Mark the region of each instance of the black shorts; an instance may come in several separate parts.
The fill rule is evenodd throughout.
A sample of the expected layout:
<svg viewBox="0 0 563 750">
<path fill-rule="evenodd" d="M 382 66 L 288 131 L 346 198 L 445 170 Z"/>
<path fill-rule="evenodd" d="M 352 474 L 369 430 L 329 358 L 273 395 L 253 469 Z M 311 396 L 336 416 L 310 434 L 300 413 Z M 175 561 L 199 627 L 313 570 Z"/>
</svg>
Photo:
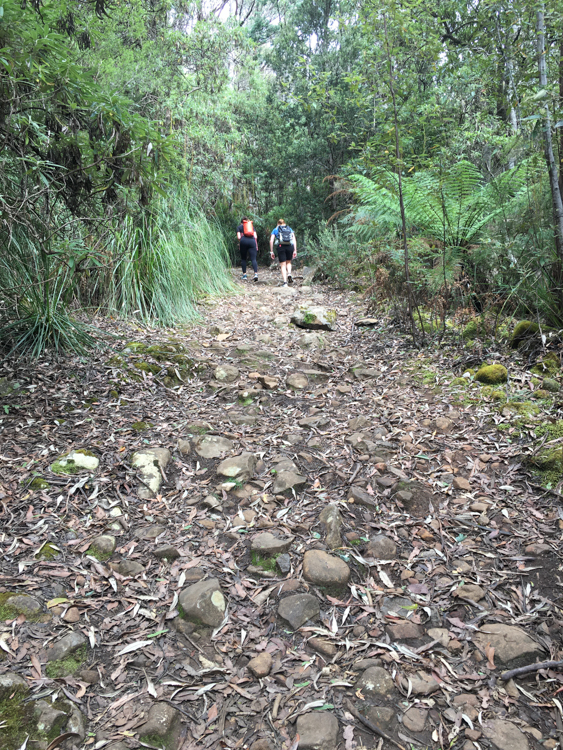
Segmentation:
<svg viewBox="0 0 563 750">
<path fill-rule="evenodd" d="M 291 261 L 293 258 L 294 249 L 293 245 L 283 245 L 279 244 L 278 247 L 278 258 L 280 263 L 282 262 Z"/>
</svg>

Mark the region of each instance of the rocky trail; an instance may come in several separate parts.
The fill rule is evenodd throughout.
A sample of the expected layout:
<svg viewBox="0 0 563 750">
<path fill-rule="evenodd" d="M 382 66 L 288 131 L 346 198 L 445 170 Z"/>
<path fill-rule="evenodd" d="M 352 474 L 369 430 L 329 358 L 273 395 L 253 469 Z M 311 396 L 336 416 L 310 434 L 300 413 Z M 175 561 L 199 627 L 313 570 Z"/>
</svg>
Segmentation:
<svg viewBox="0 0 563 750">
<path fill-rule="evenodd" d="M 0 749 L 52 750 L 56 748 L 192 750 L 203 748 L 301 749 L 408 748 L 535 750 L 563 747 L 563 670 L 556 663 L 505 679 L 507 670 L 562 659 L 563 591 L 561 496 L 538 489 L 522 463 L 530 436 L 551 417 L 541 403 L 526 413 L 501 406 L 478 384 L 460 381 L 465 362 L 455 350 L 417 352 L 384 318 L 357 325 L 365 310 L 359 297 L 297 282 L 283 289 L 269 272 L 234 296 L 202 305 L 204 324 L 172 332 L 120 325 L 118 339 L 106 337 L 111 351 L 12 370 L 1 383 L 0 438 Z M 530 394 L 530 377 L 516 360 L 497 355 L 512 373 L 506 391 Z"/>
</svg>

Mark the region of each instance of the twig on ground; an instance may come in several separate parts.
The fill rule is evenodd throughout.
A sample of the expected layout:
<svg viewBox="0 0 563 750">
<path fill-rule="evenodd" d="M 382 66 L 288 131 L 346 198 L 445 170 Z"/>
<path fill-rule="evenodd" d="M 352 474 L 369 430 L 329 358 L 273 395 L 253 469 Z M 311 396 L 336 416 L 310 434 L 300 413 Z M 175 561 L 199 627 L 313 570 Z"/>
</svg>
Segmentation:
<svg viewBox="0 0 563 750">
<path fill-rule="evenodd" d="M 561 661 L 549 661 L 541 662 L 513 669 L 505 672 L 500 676 L 503 681 L 507 681 L 512 678 L 537 671 L 543 669 L 552 669 L 554 668 L 563 667 L 563 660 Z"/>
</svg>

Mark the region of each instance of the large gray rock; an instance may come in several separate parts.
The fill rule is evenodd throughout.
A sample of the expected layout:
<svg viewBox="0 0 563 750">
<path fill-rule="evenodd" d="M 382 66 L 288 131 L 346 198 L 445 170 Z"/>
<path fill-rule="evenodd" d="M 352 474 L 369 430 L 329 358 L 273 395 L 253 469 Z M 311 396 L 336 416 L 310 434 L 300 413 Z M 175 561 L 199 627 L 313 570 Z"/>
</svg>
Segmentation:
<svg viewBox="0 0 563 750">
<path fill-rule="evenodd" d="M 344 587 L 348 583 L 350 576 L 350 567 L 340 558 L 329 554 L 321 550 L 310 550 L 305 553 L 303 560 L 303 577 L 308 581 L 322 588 L 331 589 L 338 589 Z"/>
<path fill-rule="evenodd" d="M 66 658 L 87 644 L 87 640 L 83 634 L 77 631 L 74 631 L 64 636 L 51 647 L 47 652 L 47 661 L 58 661 Z"/>
<path fill-rule="evenodd" d="M 483 726 L 483 730 L 484 734 L 498 750 L 528 750 L 529 745 L 526 735 L 516 726 L 511 722 L 499 719 L 495 720 L 486 721 Z"/>
<path fill-rule="evenodd" d="M 302 714 L 298 718 L 296 724 L 296 731 L 299 736 L 299 750 L 335 750 L 338 742 L 338 731 L 339 727 L 337 718 L 333 714 L 326 711 Z"/>
<path fill-rule="evenodd" d="M 280 538 L 275 536 L 269 532 L 263 532 L 254 537 L 251 544 L 251 551 L 255 552 L 264 557 L 278 555 L 287 551 L 291 545 L 294 537 L 288 537 Z"/>
<path fill-rule="evenodd" d="M 292 323 L 301 328 L 312 330 L 322 330 L 331 331 L 335 330 L 335 325 L 337 316 L 336 311 L 327 309 L 323 307 L 314 305 L 302 305 L 294 310 L 291 319 Z"/>
<path fill-rule="evenodd" d="M 224 453 L 234 449 L 234 443 L 230 440 L 221 436 L 211 435 L 205 435 L 197 438 L 194 442 L 195 451 L 201 457 L 209 459 L 220 457 Z"/>
<path fill-rule="evenodd" d="M 241 481 L 247 480 L 254 474 L 256 466 L 256 457 L 253 453 L 244 452 L 238 456 L 226 459 L 221 462 L 217 468 L 217 473 L 222 476 Z"/>
<path fill-rule="evenodd" d="M 322 511 L 320 515 L 320 521 L 324 526 L 326 530 L 326 543 L 329 549 L 336 549 L 342 546 L 341 532 L 340 531 L 342 524 L 342 518 L 338 506 L 335 504 L 328 504 Z"/>
<path fill-rule="evenodd" d="M 307 483 L 307 478 L 293 471 L 281 471 L 275 477 L 273 485 L 273 490 L 274 494 L 280 494 L 288 490 L 302 486 Z"/>
<path fill-rule="evenodd" d="M 213 578 L 201 581 L 183 590 L 179 598 L 179 603 L 183 611 L 183 616 L 188 620 L 196 624 L 215 628 L 219 626 L 223 620 L 226 607 L 226 602 L 221 590 L 219 581 Z"/>
<path fill-rule="evenodd" d="M 34 707 L 35 716 L 37 717 L 37 728 L 40 733 L 44 735 L 53 735 L 57 737 L 67 722 L 69 716 L 66 712 L 56 708 L 52 705 L 43 700 L 39 700 Z"/>
<path fill-rule="evenodd" d="M 231 365 L 226 364 L 224 365 L 220 365 L 215 368 L 214 373 L 215 380 L 221 383 L 230 383 L 234 382 L 238 379 L 240 374 L 238 369 Z"/>
<path fill-rule="evenodd" d="M 385 669 L 377 666 L 367 668 L 357 682 L 355 686 L 356 692 L 359 688 L 363 694 L 370 696 L 389 696 L 394 690 L 394 684 L 392 679 Z"/>
<path fill-rule="evenodd" d="M 139 728 L 139 737 L 141 741 L 153 747 L 161 748 L 161 750 L 178 750 L 180 742 L 181 728 L 181 713 L 168 703 L 158 702 L 153 705 L 149 711 L 146 723 Z"/>
<path fill-rule="evenodd" d="M 473 640 L 483 652 L 489 643 L 495 650 L 494 658 L 496 662 L 508 668 L 513 668 L 530 664 L 543 658 L 543 648 L 536 642 L 522 629 L 516 626 L 511 626 L 503 624 L 494 623 L 482 626 L 478 633 L 474 635 Z"/>
<path fill-rule="evenodd" d="M 295 630 L 299 628 L 309 620 L 318 617 L 320 610 L 319 600 L 314 596 L 310 594 L 295 594 L 281 600 L 278 607 L 278 614 L 284 620 Z"/>
<path fill-rule="evenodd" d="M 363 708 L 362 712 L 366 717 L 370 721 L 383 731 L 388 732 L 394 727 L 396 720 L 396 713 L 394 709 L 389 707 L 371 706 L 367 706 Z"/>
<path fill-rule="evenodd" d="M 140 499 L 149 499 L 155 496 L 158 492 L 161 486 L 163 478 L 162 471 L 166 469 L 171 457 L 170 451 L 163 448 L 153 448 L 135 452 L 131 458 L 131 464 L 140 474 L 143 484 L 139 485 L 137 492 Z"/>
</svg>

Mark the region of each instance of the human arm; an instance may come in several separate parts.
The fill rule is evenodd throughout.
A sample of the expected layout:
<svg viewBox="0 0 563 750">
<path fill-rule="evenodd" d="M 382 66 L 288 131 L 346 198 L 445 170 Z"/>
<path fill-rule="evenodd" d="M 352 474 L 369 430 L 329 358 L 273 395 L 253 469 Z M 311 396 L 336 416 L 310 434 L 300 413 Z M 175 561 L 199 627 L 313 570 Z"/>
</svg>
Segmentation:
<svg viewBox="0 0 563 750">
<path fill-rule="evenodd" d="M 273 232 L 270 236 L 270 254 L 272 259 L 275 259 L 275 256 L 273 248 L 274 243 L 275 235 Z"/>
<path fill-rule="evenodd" d="M 296 233 L 292 233 L 293 251 L 293 258 L 294 260 L 297 256 L 297 250 L 295 234 Z"/>
</svg>

